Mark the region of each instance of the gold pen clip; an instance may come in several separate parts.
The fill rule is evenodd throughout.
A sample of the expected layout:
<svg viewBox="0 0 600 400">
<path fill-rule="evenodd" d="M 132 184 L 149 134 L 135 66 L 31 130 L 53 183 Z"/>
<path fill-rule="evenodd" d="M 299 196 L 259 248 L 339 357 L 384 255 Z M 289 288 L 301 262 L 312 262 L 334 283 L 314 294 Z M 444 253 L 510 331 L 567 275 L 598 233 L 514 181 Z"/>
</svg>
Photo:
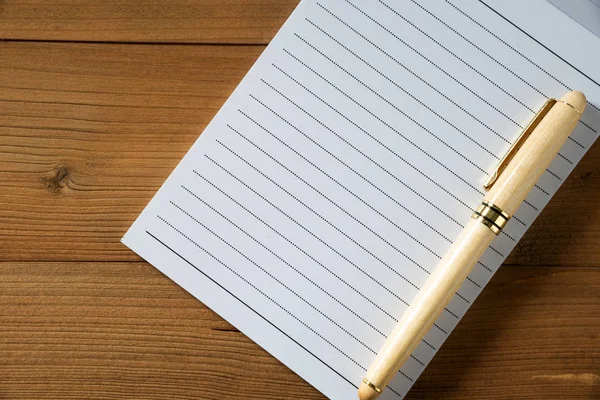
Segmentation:
<svg viewBox="0 0 600 400">
<path fill-rule="evenodd" d="M 556 98 L 549 98 L 539 111 L 521 133 L 517 140 L 513 143 L 490 176 L 483 186 L 485 190 L 489 190 L 493 185 L 510 162 L 519 149 L 550 110 L 558 101 Z"/>
</svg>

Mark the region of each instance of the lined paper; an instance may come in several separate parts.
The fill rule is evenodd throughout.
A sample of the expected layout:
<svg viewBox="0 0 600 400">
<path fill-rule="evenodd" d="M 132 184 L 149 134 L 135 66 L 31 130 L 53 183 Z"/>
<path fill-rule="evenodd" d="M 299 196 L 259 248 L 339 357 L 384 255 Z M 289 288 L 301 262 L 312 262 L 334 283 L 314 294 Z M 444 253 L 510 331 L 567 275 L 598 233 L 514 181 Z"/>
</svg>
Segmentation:
<svg viewBox="0 0 600 400">
<path fill-rule="evenodd" d="M 528 31 L 510 19 L 510 10 L 499 2 L 467 0 L 430 1 L 304 0 L 124 237 L 123 242 L 333 400 L 354 399 L 361 379 L 383 342 L 482 199 L 482 185 L 520 131 L 549 97 L 559 97 L 571 89 L 584 90 L 590 103 L 584 117 L 531 194 L 483 257 L 381 398 L 402 399 L 528 227 L 598 136 L 600 125 L 600 90 L 598 71 L 590 60 L 598 62 L 598 52 L 589 59 L 566 60 L 560 53 L 569 39 L 548 46 L 539 40 L 539 31 Z M 559 11 L 541 1 L 536 12 L 567 20 Z M 585 41 L 600 50 L 600 41 L 586 36 Z"/>
</svg>

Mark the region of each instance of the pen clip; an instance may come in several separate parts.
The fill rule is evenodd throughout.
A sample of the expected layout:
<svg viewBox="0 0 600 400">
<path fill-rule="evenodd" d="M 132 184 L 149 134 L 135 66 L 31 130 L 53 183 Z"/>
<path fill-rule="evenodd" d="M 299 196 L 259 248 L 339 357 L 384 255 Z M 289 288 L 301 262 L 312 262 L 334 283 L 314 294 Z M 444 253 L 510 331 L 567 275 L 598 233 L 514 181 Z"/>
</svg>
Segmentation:
<svg viewBox="0 0 600 400">
<path fill-rule="evenodd" d="M 485 190 L 490 190 L 501 174 L 506 168 L 516 153 L 549 111 L 558 101 L 554 98 L 549 98 L 540 110 L 523 130 L 518 138 L 510 147 L 505 155 L 500 161 L 499 163 L 483 186 Z"/>
</svg>

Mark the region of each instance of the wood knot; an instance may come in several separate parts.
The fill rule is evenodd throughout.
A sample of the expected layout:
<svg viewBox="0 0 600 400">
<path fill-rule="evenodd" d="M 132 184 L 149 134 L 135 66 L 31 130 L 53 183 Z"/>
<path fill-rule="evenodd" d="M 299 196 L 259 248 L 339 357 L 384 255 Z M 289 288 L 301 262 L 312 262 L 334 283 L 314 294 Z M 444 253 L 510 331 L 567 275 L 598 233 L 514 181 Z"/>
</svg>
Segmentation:
<svg viewBox="0 0 600 400">
<path fill-rule="evenodd" d="M 581 182 L 582 181 L 584 181 L 588 179 L 593 175 L 593 171 L 588 171 L 580 175 Z"/>
<path fill-rule="evenodd" d="M 579 179 L 580 190 L 584 190 L 586 189 L 586 185 L 594 173 L 592 170 L 590 170 L 580 174 Z"/>
<path fill-rule="evenodd" d="M 41 180 L 45 188 L 52 192 L 54 194 L 58 194 L 64 191 L 68 186 L 69 178 L 69 169 L 65 166 L 58 166 L 51 171 L 49 176 L 45 176 L 41 178 Z"/>
</svg>

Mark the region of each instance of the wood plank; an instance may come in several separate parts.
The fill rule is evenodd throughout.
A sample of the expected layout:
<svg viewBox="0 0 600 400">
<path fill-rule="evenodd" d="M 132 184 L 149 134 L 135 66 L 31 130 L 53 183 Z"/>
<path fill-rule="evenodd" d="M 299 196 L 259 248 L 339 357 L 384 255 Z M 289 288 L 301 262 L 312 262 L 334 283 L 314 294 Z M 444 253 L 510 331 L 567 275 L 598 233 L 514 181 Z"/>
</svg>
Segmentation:
<svg viewBox="0 0 600 400">
<path fill-rule="evenodd" d="M 43 2 L 28 0 L 5 0 L 0 2 L 0 39 L 51 40 L 76 41 L 212 43 L 268 43 L 298 3 L 298 0 L 192 0 L 163 2 L 130 0 L 94 2 L 90 3 L 79 0 L 56 0 Z"/>
<path fill-rule="evenodd" d="M 3 206 L 0 210 L 0 259 L 8 260 L 138 260 L 136 256 L 119 243 L 119 239 L 214 115 L 261 52 L 261 47 L 168 46 L 69 44 L 0 43 L 0 114 L 0 202 Z"/>
<path fill-rule="evenodd" d="M 123 234 L 232 91 L 263 49 L 256 46 L 196 46 L 18 43 L 0 42 L 0 137 L 0 245 L 0 260 L 46 261 L 50 260 L 117 261 L 139 260 L 134 254 L 118 242 Z M 597 203 L 600 193 L 600 145 L 596 144 L 589 152 L 507 261 L 511 264 L 600 266 L 600 208 Z"/>
<path fill-rule="evenodd" d="M 0 263 L 0 396 L 9 399 L 93 398 L 116 399 L 128 398 L 245 399 L 323 399 L 319 393 L 251 341 L 146 263 L 62 263 Z M 595 268 L 527 267 L 503 267 L 478 299 L 411 392 L 407 399 L 571 399 L 591 399 L 600 392 L 600 314 L 600 270 Z"/>
</svg>

